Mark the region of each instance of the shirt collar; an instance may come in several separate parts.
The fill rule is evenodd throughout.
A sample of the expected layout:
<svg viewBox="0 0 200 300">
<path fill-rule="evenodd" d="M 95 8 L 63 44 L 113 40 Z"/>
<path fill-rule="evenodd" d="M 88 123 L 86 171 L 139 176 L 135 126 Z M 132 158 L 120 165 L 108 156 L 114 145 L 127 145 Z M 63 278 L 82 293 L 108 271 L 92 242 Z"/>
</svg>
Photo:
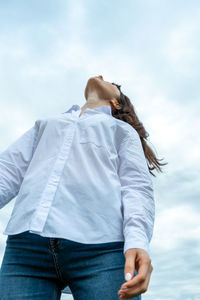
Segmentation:
<svg viewBox="0 0 200 300">
<path fill-rule="evenodd" d="M 106 113 L 110 115 L 112 115 L 111 108 L 111 106 L 109 105 L 105 105 L 98 107 L 94 108 L 90 109 L 92 108 L 87 108 L 84 110 L 96 110 L 101 112 Z M 65 113 L 69 113 L 73 111 L 73 110 L 78 111 L 76 110 L 81 110 L 81 107 L 79 105 L 75 104 L 76 105 L 72 105 L 70 109 L 64 112 Z"/>
</svg>

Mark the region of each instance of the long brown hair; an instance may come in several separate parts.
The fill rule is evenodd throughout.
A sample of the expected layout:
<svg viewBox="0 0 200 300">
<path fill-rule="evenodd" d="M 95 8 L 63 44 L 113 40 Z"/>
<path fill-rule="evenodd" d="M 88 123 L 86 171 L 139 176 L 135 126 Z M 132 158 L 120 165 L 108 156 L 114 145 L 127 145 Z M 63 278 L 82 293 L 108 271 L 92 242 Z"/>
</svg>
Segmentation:
<svg viewBox="0 0 200 300">
<path fill-rule="evenodd" d="M 157 171 L 162 172 L 161 167 L 159 167 L 167 164 L 169 163 L 162 163 L 158 161 L 162 160 L 164 159 L 158 159 L 153 151 L 147 143 L 147 139 L 149 136 L 149 134 L 145 129 L 142 122 L 141 122 L 136 114 L 134 107 L 130 100 L 126 95 L 122 93 L 121 89 L 121 85 L 115 84 L 117 83 L 111 83 L 114 85 L 118 88 L 120 92 L 120 96 L 117 100 L 121 107 L 121 109 L 118 109 L 112 108 L 112 113 L 113 117 L 114 117 L 130 124 L 138 133 L 141 140 L 142 145 L 145 157 L 146 157 L 147 163 L 149 170 L 150 174 L 152 174 L 155 178 L 155 174 L 153 174 L 152 170 L 156 169 Z"/>
</svg>

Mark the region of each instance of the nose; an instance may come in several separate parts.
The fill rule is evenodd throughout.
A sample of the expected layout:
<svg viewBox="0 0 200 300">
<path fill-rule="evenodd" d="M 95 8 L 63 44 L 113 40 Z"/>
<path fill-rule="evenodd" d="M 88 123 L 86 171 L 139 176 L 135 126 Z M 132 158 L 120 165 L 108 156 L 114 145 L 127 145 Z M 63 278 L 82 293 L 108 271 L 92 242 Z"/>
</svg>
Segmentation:
<svg viewBox="0 0 200 300">
<path fill-rule="evenodd" d="M 103 81 L 103 76 L 102 75 L 98 75 L 100 76 L 96 76 L 102 79 Z"/>
</svg>

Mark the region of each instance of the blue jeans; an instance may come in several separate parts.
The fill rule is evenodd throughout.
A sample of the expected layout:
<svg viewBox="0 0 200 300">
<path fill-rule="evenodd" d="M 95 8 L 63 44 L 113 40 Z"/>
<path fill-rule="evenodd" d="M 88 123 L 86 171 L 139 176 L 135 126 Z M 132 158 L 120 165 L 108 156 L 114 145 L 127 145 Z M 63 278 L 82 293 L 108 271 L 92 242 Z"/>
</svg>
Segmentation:
<svg viewBox="0 0 200 300">
<path fill-rule="evenodd" d="M 123 252 L 124 242 L 115 242 L 96 244 L 84 244 L 61 238 L 54 238 L 44 237 L 27 231 L 22 233 L 13 235 L 8 235 L 0 272 L 0 300 L 56 300 L 61 298 L 62 291 L 68 286 L 70 289 L 75 300 L 118 300 L 119 297 L 117 293 L 124 281 L 124 270 L 125 258 Z M 128 298 L 134 300 L 141 300 L 141 295 L 135 298 Z M 137 274 L 135 269 L 135 275 Z"/>
</svg>

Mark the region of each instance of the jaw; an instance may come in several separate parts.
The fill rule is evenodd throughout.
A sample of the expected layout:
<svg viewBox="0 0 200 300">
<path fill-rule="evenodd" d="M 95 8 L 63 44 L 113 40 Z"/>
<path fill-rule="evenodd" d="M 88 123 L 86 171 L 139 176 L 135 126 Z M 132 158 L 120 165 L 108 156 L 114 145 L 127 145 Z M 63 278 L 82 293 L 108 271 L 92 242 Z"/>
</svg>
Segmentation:
<svg viewBox="0 0 200 300">
<path fill-rule="evenodd" d="M 93 91 L 94 89 L 97 90 L 99 89 L 99 83 L 100 85 L 102 80 L 99 78 L 95 77 L 91 77 L 87 82 L 87 84 L 85 88 L 84 95 L 87 101 L 89 91 Z"/>
</svg>

